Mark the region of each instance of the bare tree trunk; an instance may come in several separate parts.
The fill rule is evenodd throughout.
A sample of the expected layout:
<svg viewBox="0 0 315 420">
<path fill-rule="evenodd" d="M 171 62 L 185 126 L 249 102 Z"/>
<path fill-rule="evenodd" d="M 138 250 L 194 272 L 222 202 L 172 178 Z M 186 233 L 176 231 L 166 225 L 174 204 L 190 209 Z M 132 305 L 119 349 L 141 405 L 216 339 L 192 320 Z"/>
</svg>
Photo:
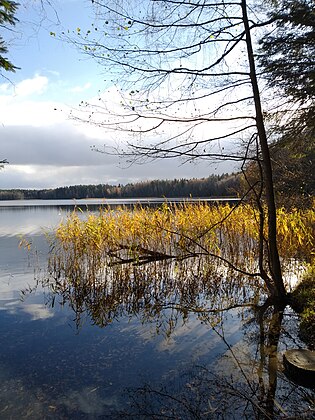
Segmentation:
<svg viewBox="0 0 315 420">
<path fill-rule="evenodd" d="M 261 154 L 262 183 L 267 203 L 267 216 L 264 208 L 260 206 L 260 250 L 259 263 L 260 275 L 267 285 L 270 296 L 275 300 L 286 302 L 286 296 L 277 244 L 277 220 L 271 163 L 256 73 L 251 34 L 255 24 L 248 20 L 246 0 L 237 3 L 223 0 L 214 2 L 191 2 L 167 0 L 149 0 L 142 5 L 147 8 L 145 16 L 130 1 L 130 13 L 113 8 L 102 1 L 97 2 L 111 18 L 105 22 L 128 21 L 128 25 L 123 24 L 118 37 L 116 23 L 109 25 L 113 32 L 113 43 L 110 47 L 106 33 L 106 42 L 88 41 L 87 53 L 101 63 L 107 63 L 111 69 L 118 67 L 128 74 L 124 88 L 133 95 L 135 86 L 139 85 L 140 96 L 135 95 L 131 103 L 127 98 L 121 115 L 117 115 L 112 123 L 110 119 L 103 125 L 124 131 L 133 136 L 137 134 L 153 135 L 158 140 L 152 140 L 152 144 L 131 141 L 125 149 L 114 149 L 113 153 L 138 163 L 150 160 L 179 157 L 191 162 L 197 159 L 229 159 L 239 161 L 240 155 L 213 153 L 211 146 L 217 141 L 233 139 L 241 134 L 253 137 L 253 129 L 258 134 Z M 246 40 L 248 69 L 244 70 L 242 65 L 229 69 L 229 64 L 235 54 L 243 55 L 242 46 Z M 254 99 L 255 111 L 228 114 L 235 104 L 247 103 L 248 99 Z M 212 123 L 225 125 L 226 133 L 222 134 L 210 128 Z M 154 100 L 154 92 L 158 86 L 166 93 Z M 189 111 L 189 116 L 183 113 L 182 104 L 193 104 Z M 173 96 L 172 89 L 180 83 L 180 96 Z M 89 116 L 85 121 L 100 126 L 99 120 Z M 263 235 L 265 219 L 269 221 L 266 241 Z M 241 126 L 234 129 L 228 125 L 234 121 L 242 121 Z M 248 96 L 247 88 L 242 94 L 242 87 L 251 85 L 253 95 Z M 236 98 L 226 99 L 229 92 L 236 92 Z M 151 100 L 140 92 L 149 92 L 153 95 Z M 206 98 L 212 98 L 205 108 L 203 102 Z M 113 69 L 111 74 L 116 78 L 118 74 Z M 258 23 L 265 26 L 270 21 Z M 178 68 L 178 59 L 183 62 Z M 148 120 L 148 126 L 142 125 Z M 139 76 L 135 78 L 128 73 Z M 118 81 L 119 86 L 123 79 Z"/>
<path fill-rule="evenodd" d="M 283 281 L 277 243 L 277 221 L 273 182 L 271 162 L 269 150 L 263 116 L 259 90 L 255 66 L 255 62 L 251 38 L 249 22 L 247 12 L 247 7 L 246 0 L 241 0 L 243 19 L 245 31 L 250 77 L 254 100 L 256 117 L 256 123 L 262 156 L 262 166 L 264 178 L 262 181 L 265 183 L 266 198 L 268 211 L 268 247 L 270 270 L 274 285 L 273 297 L 281 300 L 285 300 L 286 292 Z"/>
</svg>

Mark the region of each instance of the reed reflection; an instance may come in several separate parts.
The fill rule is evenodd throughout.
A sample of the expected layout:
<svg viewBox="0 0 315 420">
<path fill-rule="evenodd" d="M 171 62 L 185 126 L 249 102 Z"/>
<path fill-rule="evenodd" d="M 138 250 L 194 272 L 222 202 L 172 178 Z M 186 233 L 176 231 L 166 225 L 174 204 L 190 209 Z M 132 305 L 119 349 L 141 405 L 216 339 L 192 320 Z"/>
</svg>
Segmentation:
<svg viewBox="0 0 315 420">
<path fill-rule="evenodd" d="M 50 275 L 41 281 L 49 290 L 49 303 L 54 306 L 57 302 L 71 307 L 75 314 L 76 325 L 79 329 L 86 319 L 100 327 L 105 327 L 122 318 L 138 317 L 142 324 L 155 323 L 156 334 L 163 334 L 168 337 L 180 326 L 196 318 L 216 334 L 224 345 L 225 351 L 206 365 L 193 367 L 190 371 L 175 375 L 172 382 L 156 387 L 149 383 L 140 388 L 129 391 L 130 409 L 117 413 L 117 417 L 140 419 L 180 418 L 187 419 L 205 418 L 209 419 L 252 418 L 264 419 L 287 418 L 310 418 L 314 413 L 314 392 L 295 384 L 284 376 L 279 348 L 289 344 L 288 336 L 282 333 L 287 326 L 283 321 L 284 315 L 283 308 L 260 305 L 261 295 L 257 294 L 257 285 L 252 289 L 240 279 L 230 282 L 210 266 L 202 275 L 190 261 L 179 264 L 166 261 L 156 261 L 144 266 L 124 264 L 104 266 L 87 279 L 80 276 L 82 267 L 77 267 L 66 275 L 64 262 L 54 256 L 50 261 Z M 231 344 L 227 331 L 229 327 L 228 315 L 238 316 L 243 338 Z"/>
<path fill-rule="evenodd" d="M 289 342 L 288 336 L 283 336 L 285 308 L 267 299 L 269 290 L 258 271 L 256 255 L 259 243 L 255 226 L 246 224 L 246 220 L 233 212 L 234 220 L 230 218 L 231 210 L 226 207 L 228 225 L 213 221 L 216 211 L 211 212 L 210 229 L 204 229 L 205 208 L 191 208 L 188 213 L 175 209 L 175 230 L 170 220 L 173 212 L 165 205 L 160 212 L 149 212 L 142 209 L 134 213 L 117 210 L 101 213 L 99 217 L 91 215 L 82 223 L 75 213 L 59 227 L 52 243 L 47 275 L 43 283 L 50 292 L 50 304 L 70 305 L 75 314 L 75 321 L 79 329 L 87 319 L 98 327 L 105 327 L 119 319 L 137 318 L 143 324 L 155 325 L 156 333 L 169 337 L 182 325 L 193 325 L 197 318 L 221 339 L 222 346 L 220 353 L 212 357 L 209 345 L 209 362 L 204 363 L 202 368 L 192 369 L 187 380 L 182 381 L 178 371 L 173 379 L 179 385 L 170 388 L 164 384 L 159 390 L 150 383 L 132 394 L 135 410 L 125 414 L 132 418 L 272 418 L 314 414 L 314 393 L 290 382 L 282 373 L 281 351 Z M 297 263 L 297 256 L 301 254 L 299 241 L 291 242 L 284 233 L 280 251 L 287 257 L 286 269 Z M 232 317 L 238 317 L 237 327 L 240 332 L 237 341 L 225 332 L 230 330 Z M 306 259 L 309 254 L 308 245 L 302 249 Z M 144 223 L 145 217 L 150 218 L 150 223 Z M 218 214 L 218 219 L 222 221 L 222 214 Z"/>
<path fill-rule="evenodd" d="M 197 315 L 201 320 L 206 320 L 209 324 L 214 325 L 221 321 L 224 312 L 237 307 L 252 307 L 256 305 L 260 296 L 252 289 L 244 285 L 241 279 L 231 282 L 223 280 L 221 275 L 217 274 L 216 268 L 209 266 L 207 271 L 201 274 L 191 261 L 178 263 L 174 262 L 153 262 L 144 267 L 128 265 L 104 266 L 92 275 L 89 269 L 89 280 L 82 272 L 83 266 L 75 266 L 71 261 L 71 275 L 62 275 L 61 270 L 65 266 L 54 256 L 50 261 L 50 274 L 43 282 L 49 289 L 51 293 L 50 302 L 54 302 L 58 295 L 61 299 L 61 303 L 70 305 L 76 315 L 77 326 L 79 326 L 83 315 L 88 316 L 93 324 L 103 327 L 122 317 L 138 316 L 143 321 L 155 321 L 157 325 L 167 324 L 170 334 L 176 325 L 178 317 L 185 323 L 191 314 Z"/>
</svg>

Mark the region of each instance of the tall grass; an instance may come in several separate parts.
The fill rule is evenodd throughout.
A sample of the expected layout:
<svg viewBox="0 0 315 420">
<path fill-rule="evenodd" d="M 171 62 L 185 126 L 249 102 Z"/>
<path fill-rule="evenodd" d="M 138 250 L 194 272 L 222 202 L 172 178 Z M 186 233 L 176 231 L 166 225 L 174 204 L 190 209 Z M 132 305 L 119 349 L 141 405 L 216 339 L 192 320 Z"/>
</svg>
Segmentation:
<svg viewBox="0 0 315 420">
<path fill-rule="evenodd" d="M 216 321 L 216 311 L 244 301 L 258 302 L 264 295 L 264 286 L 258 271 L 259 233 L 259 214 L 251 205 L 232 207 L 228 205 L 187 204 L 173 205 L 165 203 L 161 208 L 138 207 L 131 210 L 126 208 L 110 209 L 101 209 L 98 214 L 91 213 L 84 215 L 77 211 L 73 213 L 60 224 L 52 241 L 52 250 L 49 263 L 50 275 L 49 285 L 53 291 L 57 291 L 73 307 L 79 320 L 80 314 L 87 311 L 92 319 L 99 324 L 105 325 L 115 317 L 124 314 L 141 313 L 144 318 L 159 318 L 165 308 L 180 308 L 183 318 L 190 309 L 204 317 L 210 306 L 211 320 Z M 315 213 L 314 209 L 286 211 L 278 209 L 278 239 L 279 251 L 285 273 L 314 261 L 315 227 Z M 174 320 L 171 315 L 167 322 L 171 331 Z"/>
<path fill-rule="evenodd" d="M 211 266 L 211 272 L 216 273 L 224 267 L 228 270 L 236 268 L 242 273 L 256 273 L 258 269 L 259 234 L 258 211 L 249 205 L 243 205 L 233 208 L 228 205 L 212 206 L 205 204 L 193 204 L 175 205 L 165 204 L 160 208 L 138 207 L 132 210 L 124 208 L 112 209 L 101 209 L 99 214 L 89 214 L 84 219 L 79 212 L 73 212 L 57 229 L 54 242 L 55 248 L 52 258 L 54 269 L 76 276 L 76 270 L 81 281 L 90 281 L 96 278 L 100 269 L 118 269 L 123 270 L 126 265 L 141 266 L 153 264 L 156 270 L 156 261 L 176 260 L 185 269 L 193 270 L 197 273 L 207 272 Z M 315 209 L 286 211 L 281 208 L 278 212 L 278 246 L 284 269 L 297 262 L 308 263 L 314 259 L 315 229 Z"/>
</svg>

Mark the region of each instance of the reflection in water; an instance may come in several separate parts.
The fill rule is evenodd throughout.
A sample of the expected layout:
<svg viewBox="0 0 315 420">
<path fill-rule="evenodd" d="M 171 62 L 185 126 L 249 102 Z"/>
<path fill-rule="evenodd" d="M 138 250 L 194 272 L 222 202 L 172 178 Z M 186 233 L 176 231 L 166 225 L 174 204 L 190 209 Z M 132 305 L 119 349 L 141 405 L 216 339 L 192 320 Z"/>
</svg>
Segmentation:
<svg viewBox="0 0 315 420">
<path fill-rule="evenodd" d="M 136 419 L 236 419 L 274 419 L 278 418 L 293 419 L 313 419 L 315 414 L 315 397 L 312 391 L 294 384 L 283 374 L 278 352 L 283 313 L 275 308 L 255 325 L 258 329 L 257 333 L 260 338 L 256 354 L 244 343 L 239 342 L 234 346 L 230 346 L 223 332 L 223 326 L 218 330 L 214 329 L 226 345 L 227 351 L 213 367 L 195 366 L 191 369 L 174 378 L 165 386 L 155 388 L 148 384 L 129 393 L 131 408 L 123 413 L 129 418 Z"/>
<path fill-rule="evenodd" d="M 254 291 L 245 286 L 240 278 L 233 281 L 227 281 L 217 273 L 217 267 L 209 266 L 207 271 L 196 274 L 190 261 L 173 262 L 157 261 L 145 267 L 133 266 L 105 266 L 99 271 L 100 262 L 89 261 L 87 269 L 85 262 L 72 260 L 66 262 L 58 252 L 49 259 L 49 267 L 50 275 L 41 283 L 51 290 L 51 301 L 53 305 L 57 293 L 62 299 L 62 303 L 70 305 L 76 316 L 77 327 L 82 321 L 82 317 L 88 317 L 93 324 L 103 327 L 122 317 L 138 316 L 142 322 L 155 322 L 157 331 L 163 330 L 165 334 L 170 335 L 177 325 L 179 319 L 183 322 L 187 321 L 190 314 L 195 314 L 201 320 L 206 319 L 209 325 L 217 325 L 222 319 L 222 313 L 237 306 L 253 307 L 258 298 Z M 242 302 L 251 298 L 253 303 L 243 305 Z M 93 271 L 94 266 L 98 266 L 97 271 Z"/>
<path fill-rule="evenodd" d="M 120 267 L 109 276 L 95 277 L 91 282 L 81 281 L 80 277 L 64 277 L 59 264 L 56 272 L 55 259 L 50 274 L 42 283 L 50 289 L 50 305 L 54 305 L 57 299 L 63 305 L 69 305 L 75 314 L 76 325 L 79 329 L 87 319 L 101 327 L 107 327 L 123 318 L 139 318 L 144 329 L 146 324 L 154 325 L 156 333 L 169 338 L 176 337 L 184 327 L 191 333 L 197 322 L 201 323 L 217 336 L 221 344 L 219 353 L 211 352 L 211 359 L 201 358 L 199 364 L 181 372 L 168 373 L 167 381 L 160 386 L 148 381 L 144 386 L 129 391 L 129 408 L 122 411 L 120 416 L 137 419 L 147 418 L 202 419 L 259 418 L 263 419 L 286 418 L 311 418 L 314 414 L 314 391 L 294 384 L 283 373 L 281 353 L 291 341 L 284 332 L 290 323 L 291 313 L 283 308 L 259 306 L 255 292 L 242 284 L 207 277 L 214 274 L 211 270 L 203 276 L 176 276 L 176 266 L 165 262 L 154 262 L 154 273 L 137 267 L 129 268 Z M 233 326 L 238 325 L 237 336 L 233 335 Z M 209 350 L 209 345 L 204 342 L 204 346 Z"/>
<path fill-rule="evenodd" d="M 28 305 L 24 305 L 23 310 L 26 314 L 30 315 L 32 320 L 38 320 L 51 318 L 54 316 L 52 312 L 47 306 L 48 305 L 40 304 L 26 304 Z"/>
<path fill-rule="evenodd" d="M 101 270 L 84 281 L 84 264 L 94 265 L 92 259 L 73 270 L 74 276 L 65 275 L 65 260 L 59 266 L 51 253 L 50 276 L 36 270 L 34 283 L 34 267 L 45 267 L 48 246 L 41 227 L 54 226 L 63 216 L 58 207 L 49 209 L 0 210 L 0 333 L 1 339 L 0 362 L 0 419 L 119 419 L 172 419 L 314 418 L 314 392 L 293 383 L 285 377 L 282 371 L 282 352 L 288 347 L 300 347 L 295 329 L 294 314 L 286 307 L 284 314 L 271 306 L 264 312 L 258 308 L 262 298 L 258 283 L 249 288 L 241 277 L 231 283 L 228 272 L 218 275 L 217 268 L 210 265 L 201 273 L 185 260 L 181 267 L 163 262 L 150 263 L 145 271 L 141 267 L 113 266 L 110 271 L 101 265 Z M 22 227 L 28 234 L 27 238 L 32 244 L 33 255 L 18 247 Z M 21 289 L 25 292 L 21 302 Z"/>
<path fill-rule="evenodd" d="M 34 235 L 42 233 L 43 231 L 56 226 L 64 218 L 68 215 L 71 209 L 63 208 L 43 207 L 39 208 L 35 207 L 26 207 L 20 206 L 7 208 L 0 205 L 0 236 L 11 237 L 22 235 Z"/>
</svg>

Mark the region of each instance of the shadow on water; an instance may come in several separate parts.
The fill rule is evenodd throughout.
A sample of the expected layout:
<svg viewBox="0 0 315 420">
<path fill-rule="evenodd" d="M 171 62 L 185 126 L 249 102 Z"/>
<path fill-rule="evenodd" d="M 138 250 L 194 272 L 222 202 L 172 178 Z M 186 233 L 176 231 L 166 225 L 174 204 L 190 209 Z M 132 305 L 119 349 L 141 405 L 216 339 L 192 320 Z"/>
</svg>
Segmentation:
<svg viewBox="0 0 315 420">
<path fill-rule="evenodd" d="M 137 267 L 129 268 L 117 267 L 110 276 L 94 277 L 92 282 L 83 281 L 79 278 L 63 276 L 55 264 L 48 277 L 39 283 L 49 290 L 47 305 L 69 306 L 75 315 L 75 322 L 79 335 L 87 322 L 105 328 L 123 319 L 138 319 L 145 330 L 147 324 L 154 326 L 155 334 L 171 339 L 178 336 L 184 327 L 192 336 L 192 340 L 199 340 L 193 335 L 198 323 L 208 329 L 220 344 L 198 360 L 193 360 L 180 369 L 171 369 L 161 382 L 144 380 L 143 385 L 127 389 L 123 395 L 124 404 L 108 414 L 102 412 L 102 418 L 163 419 L 310 419 L 315 417 L 315 395 L 313 390 L 296 384 L 286 377 L 283 370 L 282 352 L 291 346 L 301 346 L 294 329 L 294 314 L 289 308 L 265 307 L 261 304 L 261 292 L 257 295 L 257 284 L 252 288 L 237 281 L 220 281 L 222 276 L 209 280 L 208 273 L 197 278 L 193 275 L 176 276 L 176 265 L 160 262 L 154 264 L 154 273 Z M 203 342 L 203 346 L 211 348 L 211 343 Z"/>
</svg>

